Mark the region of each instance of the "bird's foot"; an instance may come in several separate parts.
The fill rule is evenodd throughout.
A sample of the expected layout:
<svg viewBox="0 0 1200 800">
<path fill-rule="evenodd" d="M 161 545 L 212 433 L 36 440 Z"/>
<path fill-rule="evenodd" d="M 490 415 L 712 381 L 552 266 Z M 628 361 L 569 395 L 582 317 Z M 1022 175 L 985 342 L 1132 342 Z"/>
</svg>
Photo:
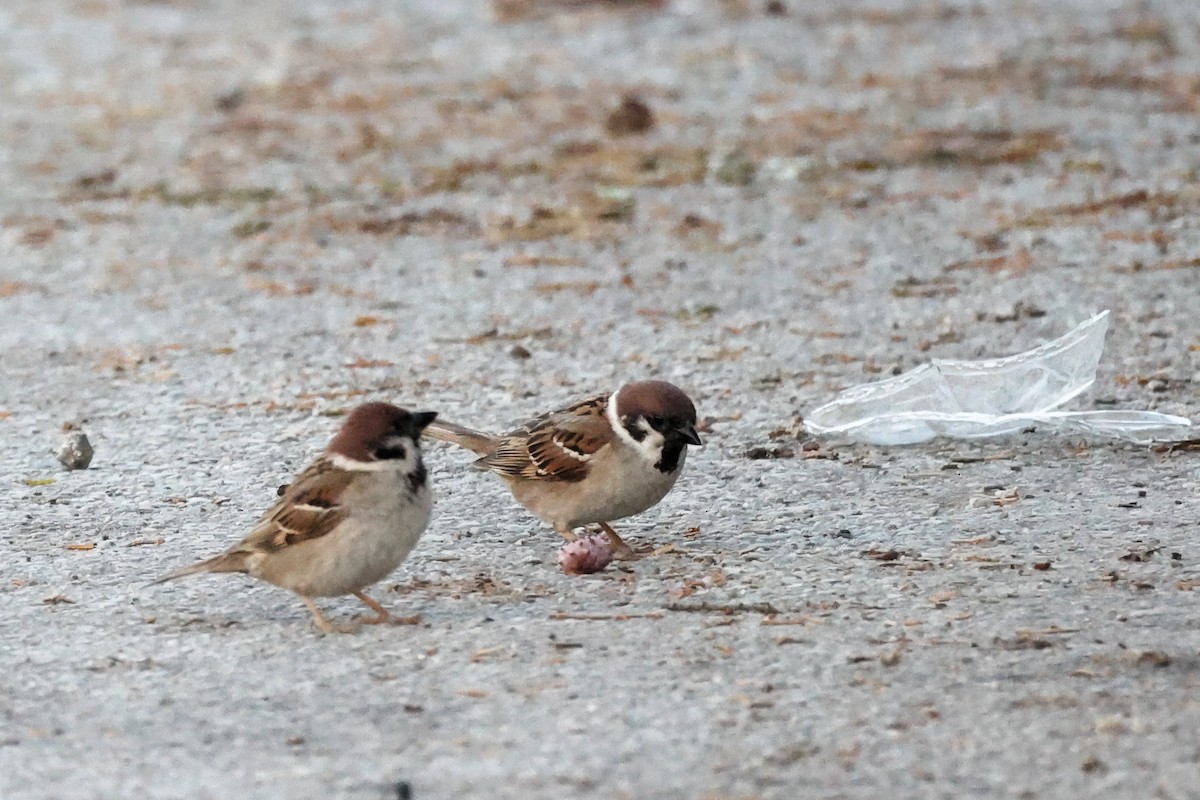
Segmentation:
<svg viewBox="0 0 1200 800">
<path fill-rule="evenodd" d="M 613 552 L 613 556 L 614 560 L 625 561 L 634 561 L 640 559 L 643 555 L 631 547 L 606 523 L 599 523 L 599 526 L 608 539 Z"/>
</svg>

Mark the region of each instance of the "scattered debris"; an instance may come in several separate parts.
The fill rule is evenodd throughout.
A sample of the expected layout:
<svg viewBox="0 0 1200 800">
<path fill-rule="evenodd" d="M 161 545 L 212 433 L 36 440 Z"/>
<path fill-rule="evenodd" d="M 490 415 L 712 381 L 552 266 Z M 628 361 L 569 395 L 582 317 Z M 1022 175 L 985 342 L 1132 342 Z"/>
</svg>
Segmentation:
<svg viewBox="0 0 1200 800">
<path fill-rule="evenodd" d="M 1162 668 L 1171 665 L 1171 657 L 1166 653 L 1162 651 L 1142 651 L 1137 657 L 1137 664 Z"/>
<path fill-rule="evenodd" d="M 776 616 L 782 612 L 770 603 L 711 603 L 705 602 L 682 604 L 684 603 L 673 603 L 666 604 L 665 609 L 672 611 L 698 613 L 717 613 L 725 615 L 730 615 L 744 613 L 752 613 L 770 616 Z"/>
<path fill-rule="evenodd" d="M 1021 498 L 1017 487 L 1008 488 L 1000 487 L 985 487 L 984 494 L 970 498 L 967 508 L 975 508 L 981 506 L 991 505 L 1002 507 L 1017 503 Z"/>
<path fill-rule="evenodd" d="M 563 612 L 552 612 L 547 619 L 555 621 L 570 620 L 593 621 L 626 621 L 634 619 L 660 619 L 665 615 L 661 612 L 653 611 L 649 612 L 635 612 L 611 614 L 594 614 Z"/>
<path fill-rule="evenodd" d="M 1151 548 L 1143 550 L 1132 550 L 1119 557 L 1119 560 L 1124 561 L 1141 563 L 1150 561 L 1154 554 L 1163 549 L 1163 546 Z"/>
<path fill-rule="evenodd" d="M 1004 639 L 998 636 L 993 640 L 993 644 L 997 649 L 1006 650 L 1036 650 L 1052 648 L 1055 644 L 1050 640 L 1033 636 L 1031 632 L 1021 631 L 1012 639 Z"/>
<path fill-rule="evenodd" d="M 743 455 L 745 458 L 753 460 L 780 459 L 789 459 L 795 457 L 795 451 L 787 446 L 761 447 L 749 448 Z"/>
<path fill-rule="evenodd" d="M 963 129 L 925 130 L 901 139 L 897 144 L 897 153 L 901 162 L 942 166 L 968 166 L 977 167 L 1001 164 L 1020 164 L 1035 161 L 1045 152 L 1060 149 L 1064 142 L 1056 131 L 1047 129 L 1026 131 L 994 130 L 975 131 Z"/>
</svg>

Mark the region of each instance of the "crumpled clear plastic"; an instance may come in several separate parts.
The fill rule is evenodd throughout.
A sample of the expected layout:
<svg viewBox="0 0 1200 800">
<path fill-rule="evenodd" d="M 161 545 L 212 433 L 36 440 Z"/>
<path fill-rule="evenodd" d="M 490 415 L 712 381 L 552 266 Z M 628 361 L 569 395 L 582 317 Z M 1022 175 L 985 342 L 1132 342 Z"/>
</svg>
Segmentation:
<svg viewBox="0 0 1200 800">
<path fill-rule="evenodd" d="M 936 359 L 899 376 L 879 382 L 852 387 L 806 415 L 805 425 L 813 435 L 840 434 L 857 441 L 885 445 L 915 444 L 940 436 L 969 439 L 1001 436 L 1033 426 L 1058 432 L 1116 438 L 1138 443 L 1181 440 L 1197 434 L 1187 418 L 1154 412 L 1133 410 L 1055 411 L 1094 383 L 1110 315 L 1104 310 L 1058 339 L 1022 353 L 1006 357 L 973 361 Z"/>
</svg>

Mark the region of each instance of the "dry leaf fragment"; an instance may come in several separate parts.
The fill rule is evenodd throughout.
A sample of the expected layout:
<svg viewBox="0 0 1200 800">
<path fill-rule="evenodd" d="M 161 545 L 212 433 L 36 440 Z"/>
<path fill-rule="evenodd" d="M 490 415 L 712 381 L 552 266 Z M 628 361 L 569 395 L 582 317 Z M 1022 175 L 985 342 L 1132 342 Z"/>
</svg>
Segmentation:
<svg viewBox="0 0 1200 800">
<path fill-rule="evenodd" d="M 1057 132 L 1050 130 L 1019 131 L 999 130 L 974 131 L 962 129 L 921 131 L 900 141 L 897 149 L 901 160 L 911 163 L 926 163 L 950 166 L 986 166 L 1000 164 L 1021 164 L 1036 160 L 1044 151 L 1061 149 L 1062 141 Z"/>
<path fill-rule="evenodd" d="M 272 296 L 282 297 L 287 296 L 305 296 L 313 294 L 318 287 L 315 281 L 300 281 L 290 286 L 281 282 L 257 279 L 249 279 L 246 284 L 248 289 L 255 291 L 262 291 Z"/>
<path fill-rule="evenodd" d="M 1008 640 L 996 636 L 993 641 L 994 646 L 998 649 L 1007 650 L 1030 650 L 1047 649 L 1053 647 L 1053 642 L 1049 640 L 1035 637 L 1028 634 L 1028 632 L 1019 632 L 1014 639 Z"/>
<path fill-rule="evenodd" d="M 804 626 L 812 624 L 821 624 L 822 620 L 816 617 L 809 615 L 802 615 L 798 617 L 790 617 L 781 619 L 773 615 L 768 615 L 761 620 L 760 624 L 766 626 Z"/>
<path fill-rule="evenodd" d="M 505 647 L 501 646 L 493 646 L 495 647 L 483 648 L 476 651 L 471 655 L 470 660 L 473 662 L 479 662 L 484 660 L 503 651 Z"/>
<path fill-rule="evenodd" d="M 949 590 L 936 593 L 930 596 L 929 601 L 936 607 L 943 607 L 951 600 L 958 596 L 960 592 L 953 590 Z"/>
<path fill-rule="evenodd" d="M 566 291 L 573 291 L 585 296 L 593 293 L 603 285 L 598 281 L 564 281 L 562 282 L 552 282 L 536 284 L 533 290 L 543 293 L 552 293 Z"/>
<path fill-rule="evenodd" d="M 88 551 L 92 550 L 96 547 L 96 543 L 76 543 L 74 544 L 69 544 L 64 546 L 64 549 L 78 551 Z"/>
<path fill-rule="evenodd" d="M 516 253 L 506 257 L 502 263 L 507 267 L 540 267 L 544 266 L 555 267 L 575 267 L 582 266 L 582 261 L 576 258 L 562 257 L 529 253 Z"/>
<path fill-rule="evenodd" d="M 1137 658 L 1137 664 L 1151 666 L 1161 668 L 1171 665 L 1171 657 L 1166 652 L 1160 651 L 1142 651 Z"/>
<path fill-rule="evenodd" d="M 8 297 L 23 292 L 28 292 L 33 291 L 33 286 L 25 282 L 13 281 L 0 282 L 0 297 Z"/>
<path fill-rule="evenodd" d="M 1118 558 L 1122 561 L 1137 562 L 1149 562 L 1154 554 L 1163 549 L 1161 546 L 1140 551 L 1133 550 Z"/>
<path fill-rule="evenodd" d="M 619 614 L 592 614 L 561 612 L 553 612 L 547 618 L 554 621 L 569 620 L 596 621 L 626 621 L 634 619 L 658 619 L 664 616 L 661 612 L 634 612 Z"/>
<path fill-rule="evenodd" d="M 375 360 L 360 358 L 354 361 L 344 365 L 349 368 L 378 368 L 394 366 L 393 362 L 385 360 Z"/>
<path fill-rule="evenodd" d="M 790 448 L 781 446 L 769 447 L 755 447 L 748 450 L 742 455 L 746 458 L 752 460 L 789 459 L 795 457 L 795 451 Z"/>
<path fill-rule="evenodd" d="M 987 258 L 973 259 L 951 263 L 944 268 L 947 272 L 959 270 L 978 269 L 994 272 L 1008 271 L 1015 275 L 1024 274 L 1032 264 L 1033 260 L 1028 250 L 1022 248 L 1013 253 Z"/>
</svg>

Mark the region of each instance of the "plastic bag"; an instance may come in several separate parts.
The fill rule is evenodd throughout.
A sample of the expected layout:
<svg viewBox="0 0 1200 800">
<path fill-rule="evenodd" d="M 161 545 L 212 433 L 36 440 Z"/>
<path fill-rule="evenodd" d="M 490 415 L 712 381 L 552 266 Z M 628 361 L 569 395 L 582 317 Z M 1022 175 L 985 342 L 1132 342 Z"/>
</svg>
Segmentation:
<svg viewBox="0 0 1200 800">
<path fill-rule="evenodd" d="M 938 359 L 885 381 L 852 387 L 806 415 L 805 426 L 814 434 L 841 434 L 857 441 L 888 445 L 913 444 L 941 436 L 956 438 L 988 438 L 1016 432 L 1033 425 L 1062 433 L 1088 434 L 1142 443 L 1179 440 L 1195 435 L 1191 422 L 1185 418 L 1148 411 L 1055 411 L 1094 383 L 1110 313 L 1104 310 L 1058 339 L 1014 356 L 973 361 Z"/>
</svg>

